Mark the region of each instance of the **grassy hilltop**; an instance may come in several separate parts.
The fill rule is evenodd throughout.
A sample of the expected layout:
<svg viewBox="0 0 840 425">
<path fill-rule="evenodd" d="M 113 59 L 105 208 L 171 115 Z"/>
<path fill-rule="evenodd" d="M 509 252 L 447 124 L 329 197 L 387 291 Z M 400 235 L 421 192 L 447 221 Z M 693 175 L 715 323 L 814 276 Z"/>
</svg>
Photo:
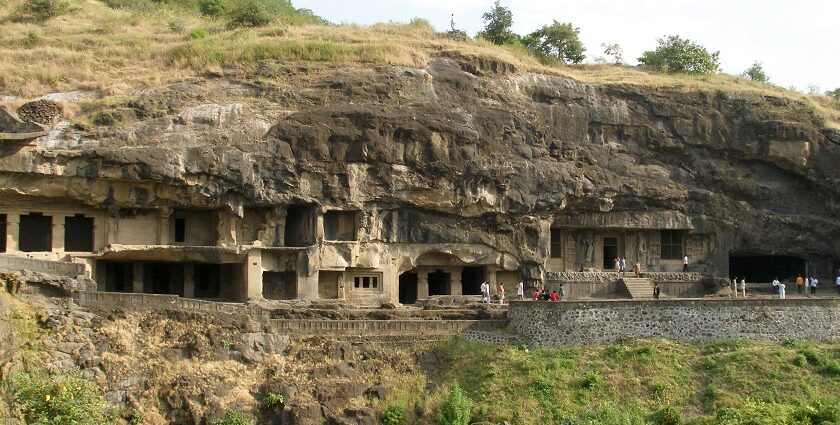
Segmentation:
<svg viewBox="0 0 840 425">
<path fill-rule="evenodd" d="M 424 20 L 363 26 L 351 24 L 329 24 L 309 11 L 295 8 L 284 0 L 255 0 L 238 3 L 260 3 L 263 13 L 226 11 L 208 17 L 207 4 L 222 3 L 216 0 L 76 0 L 0 0 L 0 54 L 4 59 L 0 64 L 0 94 L 34 96 L 49 92 L 88 89 L 106 94 L 122 94 L 135 89 L 163 84 L 226 68 L 250 69 L 262 63 L 317 62 L 338 66 L 386 64 L 423 67 L 430 56 L 455 53 L 514 64 L 519 70 L 563 75 L 586 82 L 609 84 L 635 84 L 654 87 L 751 92 L 796 99 L 812 106 L 829 126 L 840 128 L 840 109 L 824 96 L 811 96 L 725 74 L 705 75 L 668 75 L 628 66 L 600 65 L 567 66 L 542 63 L 528 51 L 511 46 L 497 46 L 482 40 L 455 41 L 437 32 Z M 58 4 L 59 8 L 42 16 L 26 7 L 33 2 Z M 255 13 L 261 26 L 249 26 Z"/>
</svg>

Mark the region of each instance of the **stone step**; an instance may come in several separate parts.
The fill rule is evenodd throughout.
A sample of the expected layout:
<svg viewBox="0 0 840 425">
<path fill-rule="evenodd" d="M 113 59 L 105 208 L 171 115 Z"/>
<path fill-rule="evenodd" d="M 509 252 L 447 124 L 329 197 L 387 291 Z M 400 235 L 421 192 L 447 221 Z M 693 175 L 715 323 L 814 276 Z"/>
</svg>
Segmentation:
<svg viewBox="0 0 840 425">
<path fill-rule="evenodd" d="M 651 278 L 622 278 L 621 281 L 630 295 L 631 299 L 653 299 L 653 292 L 654 284 Z"/>
</svg>

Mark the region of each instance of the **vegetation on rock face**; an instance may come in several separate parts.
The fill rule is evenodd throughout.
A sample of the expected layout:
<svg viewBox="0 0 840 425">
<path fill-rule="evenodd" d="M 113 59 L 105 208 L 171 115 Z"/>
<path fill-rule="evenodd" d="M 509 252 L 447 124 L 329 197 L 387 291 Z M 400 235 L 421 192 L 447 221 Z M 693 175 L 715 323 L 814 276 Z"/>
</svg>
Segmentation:
<svg viewBox="0 0 840 425">
<path fill-rule="evenodd" d="M 523 44 L 544 57 L 557 59 L 565 63 L 570 63 L 579 64 L 585 59 L 584 48 L 579 38 L 579 28 L 573 27 L 571 23 L 561 23 L 555 20 L 552 25 L 546 25 L 534 32 L 523 38 Z"/>
<path fill-rule="evenodd" d="M 73 373 L 55 379 L 39 373 L 20 373 L 12 377 L 11 390 L 15 397 L 15 401 L 22 410 L 27 423 L 35 425 L 104 425 L 113 423 L 114 417 L 111 405 L 105 401 L 102 390 L 99 386 L 77 374 Z"/>
<path fill-rule="evenodd" d="M 449 390 L 448 396 L 441 405 L 438 412 L 438 419 L 437 423 L 440 425 L 470 425 L 472 402 L 465 394 L 463 390 L 458 383 L 454 383 Z"/>
<path fill-rule="evenodd" d="M 654 51 L 645 51 L 638 60 L 642 64 L 647 65 L 664 72 L 675 73 L 708 74 L 717 72 L 720 68 L 719 59 L 719 52 L 710 53 L 706 48 L 695 42 L 676 35 L 671 35 L 658 40 L 659 44 Z"/>
<path fill-rule="evenodd" d="M 253 421 L 247 416 L 241 413 L 233 411 L 228 411 L 224 417 L 216 420 L 211 423 L 211 425 L 252 425 Z"/>
<path fill-rule="evenodd" d="M 483 14 L 482 18 L 485 24 L 483 31 L 479 32 L 478 37 L 497 45 L 501 45 L 513 43 L 518 37 L 511 30 L 513 22 L 513 16 L 510 9 L 500 5 L 500 1 L 496 0 L 491 10 Z"/>
</svg>

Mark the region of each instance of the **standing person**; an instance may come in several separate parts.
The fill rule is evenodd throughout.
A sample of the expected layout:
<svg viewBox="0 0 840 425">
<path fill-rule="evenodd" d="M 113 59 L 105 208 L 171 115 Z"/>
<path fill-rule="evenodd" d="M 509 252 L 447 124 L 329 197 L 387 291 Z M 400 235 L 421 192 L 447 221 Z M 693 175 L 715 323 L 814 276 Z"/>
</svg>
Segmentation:
<svg viewBox="0 0 840 425">
<path fill-rule="evenodd" d="M 559 289 L 559 300 L 557 301 L 562 301 L 566 294 L 566 290 L 562 283 L 561 282 Z"/>
<path fill-rule="evenodd" d="M 785 284 L 780 282 L 778 287 L 779 289 L 779 298 L 781 299 L 785 299 Z"/>
<path fill-rule="evenodd" d="M 538 301 L 540 296 L 540 294 L 536 287 L 534 289 L 531 297 L 532 301 Z"/>
<path fill-rule="evenodd" d="M 620 261 L 619 257 L 615 257 L 614 262 L 614 268 L 616 273 L 619 273 L 620 271 Z"/>
<path fill-rule="evenodd" d="M 683 259 L 683 272 L 687 272 L 689 271 L 688 266 L 688 257 L 686 254 Z"/>
<path fill-rule="evenodd" d="M 489 285 L 485 280 L 480 286 L 482 294 L 482 302 L 486 303 L 490 303 Z"/>
<path fill-rule="evenodd" d="M 810 280 L 811 291 L 811 295 L 816 295 L 816 291 L 818 284 L 819 283 L 817 278 L 813 277 L 811 277 Z"/>
<path fill-rule="evenodd" d="M 640 278 L 642 274 L 641 263 L 637 261 L 636 265 L 635 263 L 634 271 L 637 278 Z"/>
<path fill-rule="evenodd" d="M 737 277 L 733 277 L 733 278 L 730 284 L 730 297 L 737 297 Z"/>
<path fill-rule="evenodd" d="M 620 262 L 620 272 L 623 277 L 626 271 L 626 259 L 625 257 L 621 257 Z"/>
<path fill-rule="evenodd" d="M 797 292 L 800 294 L 802 294 L 802 290 L 804 285 L 804 280 L 801 275 L 800 273 L 797 277 L 795 281 L 797 288 Z"/>
<path fill-rule="evenodd" d="M 780 282 L 777 277 L 772 281 L 773 289 L 773 293 L 775 294 L 779 294 L 779 288 Z"/>
<path fill-rule="evenodd" d="M 517 288 L 517 295 L 519 300 L 524 300 L 524 285 L 523 281 L 520 281 Z"/>
<path fill-rule="evenodd" d="M 746 298 L 746 277 L 743 277 L 740 282 L 739 288 L 741 293 L 744 298 Z"/>
<path fill-rule="evenodd" d="M 550 300 L 551 302 L 555 302 L 559 301 L 559 296 L 556 290 L 553 290 L 550 296 Z"/>
<path fill-rule="evenodd" d="M 653 293 L 654 299 L 659 300 L 660 298 L 660 287 L 658 283 L 655 283 L 654 290 L 653 288 Z"/>
<path fill-rule="evenodd" d="M 838 290 L 838 294 L 840 294 L 840 273 L 839 271 L 837 278 L 836 276 L 835 284 Z"/>
<path fill-rule="evenodd" d="M 496 288 L 497 295 L 499 296 L 499 304 L 504 304 L 505 294 L 505 290 L 504 285 L 502 282 L 498 282 Z"/>
</svg>

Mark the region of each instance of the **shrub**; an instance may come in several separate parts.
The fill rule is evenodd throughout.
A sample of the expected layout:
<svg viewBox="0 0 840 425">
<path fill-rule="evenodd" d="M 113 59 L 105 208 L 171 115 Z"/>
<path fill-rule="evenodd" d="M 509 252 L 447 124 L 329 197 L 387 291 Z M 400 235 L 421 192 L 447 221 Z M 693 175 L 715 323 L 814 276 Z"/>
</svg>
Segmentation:
<svg viewBox="0 0 840 425">
<path fill-rule="evenodd" d="M 21 408 L 27 423 L 43 425 L 61 425 L 68 424 L 103 425 L 112 423 L 114 419 L 111 405 L 105 401 L 101 388 L 92 382 L 82 377 L 77 373 L 71 373 L 55 380 L 45 375 L 29 373 L 23 373 L 12 376 L 11 389 L 17 403 Z"/>
<path fill-rule="evenodd" d="M 470 423 L 472 402 L 466 395 L 461 387 L 456 383 L 451 387 L 447 398 L 440 407 L 438 414 L 437 423 L 440 425 L 467 425 Z"/>
<path fill-rule="evenodd" d="M 834 361 L 826 362 L 817 370 L 822 374 L 833 377 L 840 377 L 840 362 Z"/>
<path fill-rule="evenodd" d="M 219 17 L 225 14 L 226 6 L 225 0 L 198 0 L 198 8 L 201 14 L 210 17 Z"/>
<path fill-rule="evenodd" d="M 384 425 L 402 425 L 406 423 L 406 417 L 404 408 L 402 406 L 393 404 L 388 406 L 385 410 L 382 415 L 381 422 Z"/>
<path fill-rule="evenodd" d="M 754 62 L 752 66 L 745 70 L 741 75 L 753 81 L 764 83 L 769 83 L 769 77 L 760 62 Z"/>
<path fill-rule="evenodd" d="M 263 399 L 262 407 L 268 409 L 283 403 L 285 398 L 281 395 L 270 391 L 266 393 Z"/>
<path fill-rule="evenodd" d="M 800 367 L 805 366 L 808 362 L 806 356 L 802 354 L 798 354 L 794 357 L 793 364 Z"/>
<path fill-rule="evenodd" d="M 210 425 L 252 425 L 253 423 L 247 416 L 241 413 L 233 411 L 228 411 L 224 417 L 220 419 L 214 420 Z"/>
<path fill-rule="evenodd" d="M 249 27 L 264 26 L 273 20 L 271 15 L 263 4 L 257 0 L 243 0 L 234 4 L 230 14 L 228 25 L 231 27 Z"/>
<path fill-rule="evenodd" d="M 67 9 L 69 5 L 67 1 L 63 0 L 25 0 L 22 6 L 22 14 L 39 20 L 44 20 L 63 14 Z"/>
<path fill-rule="evenodd" d="M 600 381 L 600 375 L 595 371 L 587 373 L 581 384 L 582 388 L 589 390 L 595 389 L 598 385 Z"/>
<path fill-rule="evenodd" d="M 692 41 L 675 35 L 658 39 L 659 45 L 654 51 L 645 51 L 638 60 L 642 64 L 651 66 L 661 71 L 672 73 L 686 73 L 709 74 L 717 72 L 719 68 L 719 52 L 710 53 L 706 48 Z"/>
<path fill-rule="evenodd" d="M 185 29 L 182 23 L 175 21 L 170 21 L 167 26 L 168 28 L 172 33 L 179 34 L 184 33 Z"/>
<path fill-rule="evenodd" d="M 138 411 L 133 411 L 129 417 L 127 421 L 130 425 L 140 425 L 143 421 L 143 414 Z"/>
<path fill-rule="evenodd" d="M 207 38 L 208 34 L 207 30 L 203 28 L 196 28 L 192 30 L 191 30 L 189 34 L 189 38 L 193 40 Z"/>
<path fill-rule="evenodd" d="M 673 407 L 669 406 L 656 411 L 650 415 L 650 422 L 656 425 L 678 425 L 682 423 L 682 418 L 681 414 L 679 410 Z"/>
<path fill-rule="evenodd" d="M 822 424 L 835 424 L 840 423 L 840 405 L 836 402 L 829 402 L 817 401 L 816 403 L 798 407 L 791 414 L 792 418 L 799 423 Z"/>
</svg>

